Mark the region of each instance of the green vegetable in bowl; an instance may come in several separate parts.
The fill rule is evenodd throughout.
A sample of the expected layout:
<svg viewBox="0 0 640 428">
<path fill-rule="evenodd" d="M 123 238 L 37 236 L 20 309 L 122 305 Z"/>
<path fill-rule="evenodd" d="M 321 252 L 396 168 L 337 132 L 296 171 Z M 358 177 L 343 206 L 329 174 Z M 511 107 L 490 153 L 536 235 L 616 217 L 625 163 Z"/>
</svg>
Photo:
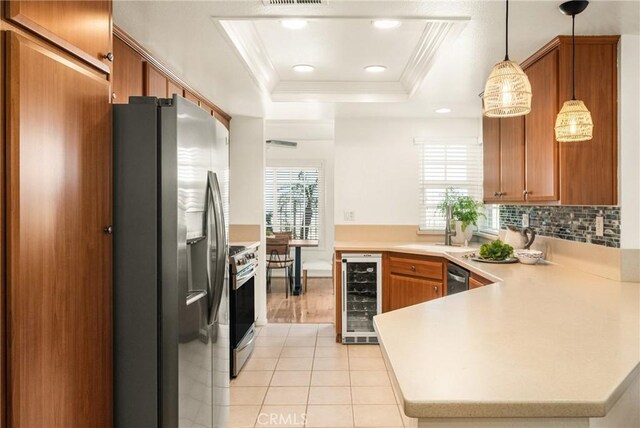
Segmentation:
<svg viewBox="0 0 640 428">
<path fill-rule="evenodd" d="M 486 244 L 485 244 L 480 247 L 480 256 L 485 259 L 500 261 L 505 260 L 512 256 L 513 252 L 513 248 L 509 245 L 504 243 L 499 239 Z"/>
</svg>

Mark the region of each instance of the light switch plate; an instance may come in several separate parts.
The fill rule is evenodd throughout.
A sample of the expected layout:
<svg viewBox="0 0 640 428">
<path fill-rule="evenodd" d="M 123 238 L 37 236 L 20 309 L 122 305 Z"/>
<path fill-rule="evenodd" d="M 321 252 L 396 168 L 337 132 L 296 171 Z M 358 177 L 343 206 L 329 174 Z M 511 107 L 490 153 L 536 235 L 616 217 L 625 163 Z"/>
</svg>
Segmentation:
<svg viewBox="0 0 640 428">
<path fill-rule="evenodd" d="M 355 212 L 353 211 L 344 211 L 344 221 L 355 221 Z"/>
<path fill-rule="evenodd" d="M 603 237 L 604 235 L 604 221 L 603 216 L 596 216 L 596 228 L 595 235 L 598 237 Z"/>
<path fill-rule="evenodd" d="M 528 214 L 524 213 L 526 214 L 522 214 L 522 227 L 529 227 L 529 214 Z"/>
</svg>

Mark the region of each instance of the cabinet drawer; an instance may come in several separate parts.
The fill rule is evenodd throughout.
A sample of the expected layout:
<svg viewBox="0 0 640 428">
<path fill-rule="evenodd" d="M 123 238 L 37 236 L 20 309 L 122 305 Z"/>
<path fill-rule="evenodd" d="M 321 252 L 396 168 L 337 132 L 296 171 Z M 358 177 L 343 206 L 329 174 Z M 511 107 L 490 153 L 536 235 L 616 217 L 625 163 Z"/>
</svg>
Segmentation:
<svg viewBox="0 0 640 428">
<path fill-rule="evenodd" d="M 392 257 L 389 260 L 390 272 L 393 273 L 443 280 L 443 262 L 406 258 Z"/>
</svg>

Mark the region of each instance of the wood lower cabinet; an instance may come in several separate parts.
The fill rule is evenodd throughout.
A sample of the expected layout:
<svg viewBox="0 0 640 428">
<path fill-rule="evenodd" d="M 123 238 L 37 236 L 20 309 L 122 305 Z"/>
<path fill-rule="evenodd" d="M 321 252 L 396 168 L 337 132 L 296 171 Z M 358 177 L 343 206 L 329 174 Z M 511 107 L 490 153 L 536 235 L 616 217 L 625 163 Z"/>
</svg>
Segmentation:
<svg viewBox="0 0 640 428">
<path fill-rule="evenodd" d="M 104 233 L 104 228 L 111 224 L 111 105 L 109 101 L 109 81 L 66 56 L 9 31 L 7 55 L 8 99 L 6 193 L 7 292 L 6 297 L 8 366 L 8 427 L 111 427 L 112 422 L 112 236 Z"/>
<path fill-rule="evenodd" d="M 443 258 L 396 253 L 388 253 L 388 262 L 382 276 L 387 280 L 383 283 L 383 312 L 389 311 L 416 304 L 425 302 L 444 295 L 446 280 L 446 262 Z"/>
<path fill-rule="evenodd" d="M 136 52 L 123 41 L 118 38 L 114 38 L 114 64 L 112 76 L 112 102 L 115 104 L 128 104 L 130 96 L 142 96 L 144 87 L 143 80 L 143 60 Z"/>
<path fill-rule="evenodd" d="M 103 57 L 112 51 L 112 4 L 111 0 L 9 0 L 7 6 L 7 19 L 32 31 L 47 39 L 104 72 L 109 73 L 110 69 L 109 61 Z"/>
<path fill-rule="evenodd" d="M 389 297 L 389 310 L 394 310 L 428 301 L 443 296 L 442 282 L 423 278 L 395 274 L 391 273 L 389 277 L 388 289 Z"/>
<path fill-rule="evenodd" d="M 473 272 L 472 272 L 469 279 L 469 287 L 470 289 L 474 289 L 483 286 L 493 283 L 494 282 L 481 276 Z"/>
</svg>

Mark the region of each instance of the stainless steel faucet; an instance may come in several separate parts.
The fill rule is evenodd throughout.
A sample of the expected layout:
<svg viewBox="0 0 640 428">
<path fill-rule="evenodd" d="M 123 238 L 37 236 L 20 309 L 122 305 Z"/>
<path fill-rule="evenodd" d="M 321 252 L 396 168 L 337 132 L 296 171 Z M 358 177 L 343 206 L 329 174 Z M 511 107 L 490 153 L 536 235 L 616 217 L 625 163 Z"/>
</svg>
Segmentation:
<svg viewBox="0 0 640 428">
<path fill-rule="evenodd" d="M 452 209 L 450 204 L 447 204 L 446 208 L 445 231 L 445 240 L 444 244 L 448 246 L 452 246 L 451 237 L 456 236 L 456 232 L 455 230 L 451 231 L 452 213 Z"/>
</svg>

